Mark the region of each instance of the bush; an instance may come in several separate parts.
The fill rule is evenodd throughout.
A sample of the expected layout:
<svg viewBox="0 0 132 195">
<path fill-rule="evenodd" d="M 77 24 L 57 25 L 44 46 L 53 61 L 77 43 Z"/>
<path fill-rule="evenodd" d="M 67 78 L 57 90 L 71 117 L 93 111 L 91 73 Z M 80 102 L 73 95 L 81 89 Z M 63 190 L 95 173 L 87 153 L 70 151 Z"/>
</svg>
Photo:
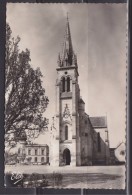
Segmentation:
<svg viewBox="0 0 132 195">
<path fill-rule="evenodd" d="M 62 174 L 53 172 L 52 179 L 53 177 L 53 186 L 61 186 L 62 185 L 62 181 L 63 177 Z"/>
</svg>

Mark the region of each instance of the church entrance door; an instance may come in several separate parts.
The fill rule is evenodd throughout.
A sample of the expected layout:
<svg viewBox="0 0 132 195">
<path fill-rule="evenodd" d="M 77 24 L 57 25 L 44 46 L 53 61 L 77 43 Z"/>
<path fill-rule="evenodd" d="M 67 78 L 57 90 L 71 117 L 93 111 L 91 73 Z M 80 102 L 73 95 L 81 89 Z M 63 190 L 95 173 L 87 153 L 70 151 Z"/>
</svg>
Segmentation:
<svg viewBox="0 0 132 195">
<path fill-rule="evenodd" d="M 63 153 L 63 158 L 65 165 L 70 165 L 71 160 L 71 156 L 70 151 L 69 149 L 65 149 Z"/>
</svg>

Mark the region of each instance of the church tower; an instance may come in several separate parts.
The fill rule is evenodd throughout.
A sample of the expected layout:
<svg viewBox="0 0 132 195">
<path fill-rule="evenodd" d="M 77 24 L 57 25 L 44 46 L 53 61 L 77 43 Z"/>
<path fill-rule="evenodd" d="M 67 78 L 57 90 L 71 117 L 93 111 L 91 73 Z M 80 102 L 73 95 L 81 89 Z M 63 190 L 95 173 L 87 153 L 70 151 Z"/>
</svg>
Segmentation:
<svg viewBox="0 0 132 195">
<path fill-rule="evenodd" d="M 78 103 L 80 96 L 80 92 L 78 82 L 78 69 L 77 58 L 73 50 L 72 41 L 71 37 L 69 21 L 68 16 L 67 18 L 66 25 L 65 38 L 62 51 L 60 55 L 59 53 L 58 60 L 57 74 L 56 87 L 56 133 L 55 150 L 56 154 L 54 157 L 55 164 L 59 166 L 67 165 L 74 166 L 80 165 L 80 145 L 79 126 L 79 122 Z"/>
<path fill-rule="evenodd" d="M 56 112 L 51 129 L 51 160 L 50 158 L 51 165 L 58 166 L 62 166 L 66 165 L 73 166 L 89 166 L 95 164 L 107 164 L 106 160 L 109 161 L 109 146 L 105 142 L 109 140 L 107 135 L 107 140 L 105 139 L 106 131 L 108 135 L 107 127 L 107 123 L 105 117 L 90 117 L 85 111 L 85 103 L 80 95 L 80 91 L 78 81 L 78 68 L 77 57 L 74 52 L 73 48 L 71 35 L 69 21 L 67 16 L 66 27 L 64 41 L 62 52 L 58 55 L 58 61 L 56 85 Z"/>
</svg>

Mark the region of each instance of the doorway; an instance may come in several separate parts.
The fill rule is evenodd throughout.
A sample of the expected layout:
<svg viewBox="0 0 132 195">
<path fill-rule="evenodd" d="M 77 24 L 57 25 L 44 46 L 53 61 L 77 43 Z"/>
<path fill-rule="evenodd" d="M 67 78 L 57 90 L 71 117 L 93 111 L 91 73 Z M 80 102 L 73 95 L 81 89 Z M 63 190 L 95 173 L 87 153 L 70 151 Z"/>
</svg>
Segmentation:
<svg viewBox="0 0 132 195">
<path fill-rule="evenodd" d="M 66 148 L 63 153 L 63 158 L 65 165 L 70 165 L 71 159 L 71 157 L 70 150 Z"/>
</svg>

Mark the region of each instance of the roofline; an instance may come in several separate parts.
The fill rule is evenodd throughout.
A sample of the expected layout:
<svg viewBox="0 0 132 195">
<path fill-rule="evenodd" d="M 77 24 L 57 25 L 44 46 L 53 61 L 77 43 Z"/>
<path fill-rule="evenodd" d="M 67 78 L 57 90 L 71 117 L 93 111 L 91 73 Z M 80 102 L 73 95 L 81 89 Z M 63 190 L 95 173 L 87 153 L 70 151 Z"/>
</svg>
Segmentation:
<svg viewBox="0 0 132 195">
<path fill-rule="evenodd" d="M 94 117 L 98 118 L 105 117 L 107 118 L 107 116 L 105 115 L 103 116 L 90 116 L 90 118 L 96 118 Z"/>
<path fill-rule="evenodd" d="M 119 143 L 115 149 L 117 149 L 122 143 L 126 144 L 122 141 L 120 144 Z"/>
<path fill-rule="evenodd" d="M 89 118 L 89 116 L 85 111 L 85 116 L 86 114 Z"/>
<path fill-rule="evenodd" d="M 45 146 L 49 146 L 46 144 L 28 144 L 24 146 L 26 146 L 36 147 L 36 146 L 40 147 Z"/>
<path fill-rule="evenodd" d="M 107 128 L 107 126 L 93 126 L 92 124 L 93 128 L 99 129 L 102 128 Z"/>
</svg>

